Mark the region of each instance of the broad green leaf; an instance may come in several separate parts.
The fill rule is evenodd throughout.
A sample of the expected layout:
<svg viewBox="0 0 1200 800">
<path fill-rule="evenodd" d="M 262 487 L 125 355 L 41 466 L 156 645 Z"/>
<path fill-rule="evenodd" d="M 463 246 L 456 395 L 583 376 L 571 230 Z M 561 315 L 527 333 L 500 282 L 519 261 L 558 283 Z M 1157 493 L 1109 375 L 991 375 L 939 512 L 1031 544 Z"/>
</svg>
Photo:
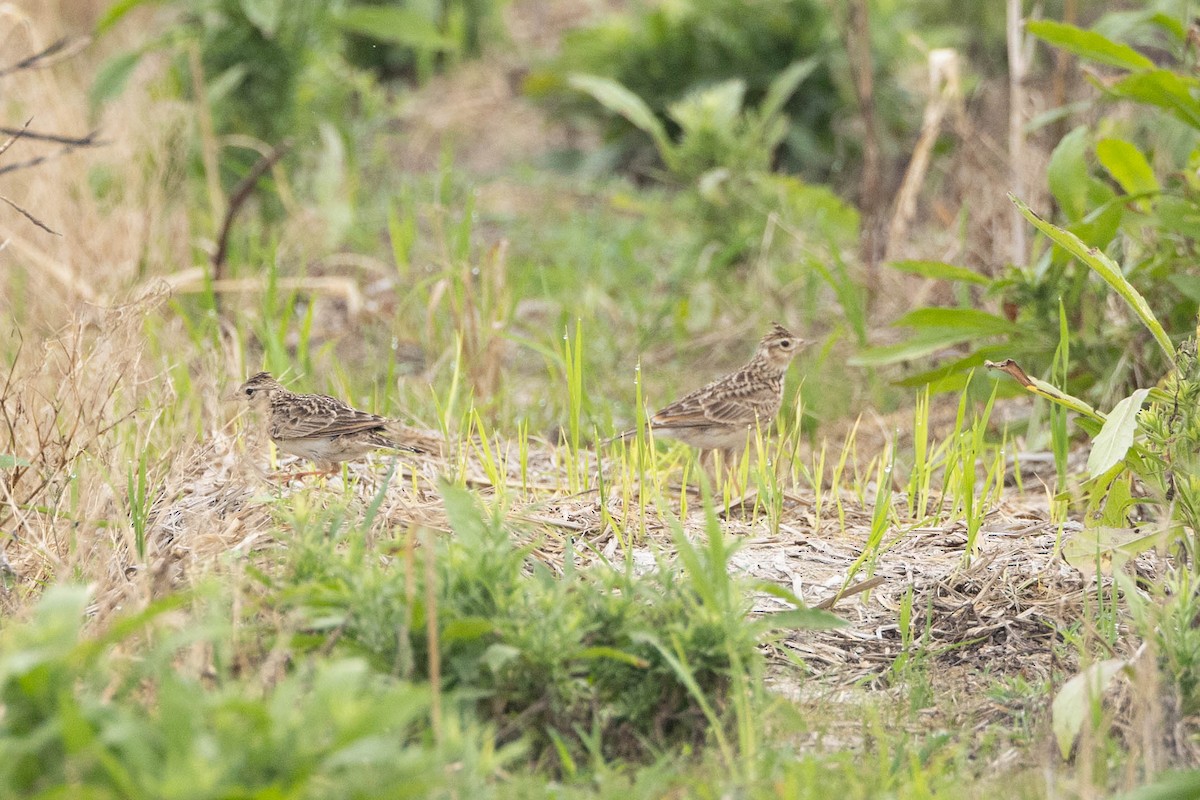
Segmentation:
<svg viewBox="0 0 1200 800">
<path fill-rule="evenodd" d="M 430 52 L 454 52 L 458 46 L 454 40 L 442 34 L 429 16 L 408 8 L 361 5 L 349 7 L 333 15 L 332 20 L 341 28 L 379 41 L 390 42 L 410 47 L 416 50 Z"/>
<path fill-rule="evenodd" d="M 132 10 L 142 5 L 157 4 L 164 0 L 117 0 L 100 18 L 96 24 L 95 33 L 98 37 L 113 26 Z"/>
<path fill-rule="evenodd" d="M 894 385 L 905 387 L 919 387 L 937 381 L 941 381 L 953 375 L 960 374 L 964 376 L 976 368 L 983 366 L 986 360 L 1002 357 L 1004 353 L 1012 351 L 1012 346 L 1007 343 L 999 343 L 981 347 L 968 355 L 956 360 L 926 371 L 908 376 L 898 381 Z"/>
<path fill-rule="evenodd" d="M 825 609 L 810 608 L 797 608 L 770 613 L 760 619 L 772 630 L 784 629 L 801 630 L 829 630 L 844 627 L 850 623 Z"/>
<path fill-rule="evenodd" d="M 1186 80 L 1176 73 L 1165 69 L 1133 74 L 1108 87 L 1108 91 L 1114 95 L 1162 108 L 1169 111 L 1192 127 L 1200 129 L 1200 102 L 1191 94 L 1197 87 L 1197 81 L 1190 79 Z"/>
<path fill-rule="evenodd" d="M 1019 199 L 1010 193 L 1009 198 L 1027 219 L 1055 242 L 1077 257 L 1098 274 L 1126 301 L 1139 317 L 1172 362 L 1175 358 L 1175 348 L 1143 296 L 1128 281 L 1117 264 L 1096 248 L 1089 248 L 1073 234 L 1050 223 L 1031 210 Z"/>
<path fill-rule="evenodd" d="M 120 95 L 123 91 L 131 75 L 143 56 L 143 51 L 137 50 L 118 55 L 106 61 L 97 72 L 89 91 L 89 103 L 93 110 L 106 102 Z"/>
<path fill-rule="evenodd" d="M 1132 528 L 1105 526 L 1087 527 L 1071 536 L 1062 546 L 1062 557 L 1069 564 L 1077 569 L 1090 579 L 1094 577 L 1098 567 L 1103 574 L 1109 574 L 1140 554 L 1164 543 L 1171 535 L 1171 529 L 1161 529 L 1148 533 Z"/>
<path fill-rule="evenodd" d="M 1189 299 L 1194 301 L 1200 304 L 1200 276 L 1179 274 L 1178 273 L 1168 276 L 1168 281 L 1182 294 Z"/>
<path fill-rule="evenodd" d="M 642 669 L 648 668 L 650 664 L 647 660 L 634 654 L 607 646 L 596 646 L 587 648 L 579 652 L 579 658 L 591 660 L 606 659 L 620 662 Z"/>
<path fill-rule="evenodd" d="M 1157 192 L 1161 188 L 1146 158 L 1136 146 L 1126 140 L 1114 138 L 1105 138 L 1096 143 L 1096 155 L 1101 164 L 1112 176 L 1127 194 L 1132 195 Z"/>
<path fill-rule="evenodd" d="M 1200 796 L 1200 769 L 1180 772 L 1167 773 L 1159 777 L 1152 783 L 1116 796 L 1112 800 L 1194 800 Z"/>
<path fill-rule="evenodd" d="M 677 122 L 684 132 L 712 131 L 732 134 L 738 117 L 743 107 L 746 85 L 742 79 L 732 79 L 694 91 L 668 107 L 668 115 Z"/>
<path fill-rule="evenodd" d="M 265 38 L 272 38 L 278 30 L 282 15 L 284 0 L 240 0 L 241 9 L 249 22 L 262 33 Z"/>
<path fill-rule="evenodd" d="M 440 639 L 445 643 L 456 641 L 473 641 L 496 631 L 496 625 L 490 620 L 480 617 L 462 617 L 454 620 L 445 625 L 440 634 Z"/>
<path fill-rule="evenodd" d="M 1137 416 L 1150 390 L 1144 388 L 1136 390 L 1132 395 L 1121 400 L 1109 414 L 1100 432 L 1093 442 L 1087 464 L 1089 475 L 1094 478 L 1106 472 L 1123 459 L 1133 443 L 1137 425 Z"/>
<path fill-rule="evenodd" d="M 604 77 L 582 74 L 571 74 L 568 79 L 570 86 L 591 96 L 609 110 L 622 116 L 635 126 L 652 137 L 664 161 L 670 166 L 674 161 L 674 147 L 662 122 L 642 99 L 618 82 Z"/>
<path fill-rule="evenodd" d="M 992 279 L 968 268 L 937 261 L 904 260 L 906 261 L 889 262 L 888 267 L 899 271 L 935 279 L 966 282 L 981 285 L 988 285 L 992 284 Z"/>
<path fill-rule="evenodd" d="M 19 467 L 27 467 L 32 465 L 27 459 L 9 454 L 0 453 L 0 470 L 4 470 L 13 469 Z"/>
<path fill-rule="evenodd" d="M 1047 167 L 1047 179 L 1050 190 L 1069 220 L 1076 222 L 1082 219 L 1088 210 L 1088 193 L 1090 178 L 1086 159 L 1088 127 L 1080 125 L 1064 136 L 1054 149 Z"/>
<path fill-rule="evenodd" d="M 942 328 L 923 331 L 910 339 L 896 344 L 865 349 L 846 361 L 850 366 L 879 366 L 901 362 L 923 357 L 948 347 L 976 339 L 979 334 L 974 330 L 948 329 Z"/>
<path fill-rule="evenodd" d="M 946 307 L 916 308 L 892 323 L 895 327 L 933 328 L 952 328 L 960 330 L 973 330 L 982 335 L 1000 335 L 1020 332 L 1020 327 L 1007 319 L 978 309 Z"/>
<path fill-rule="evenodd" d="M 810 57 L 793 63 L 771 81 L 759 110 L 764 119 L 769 119 L 779 114 L 800 85 L 820 65 L 816 57 Z"/>
<path fill-rule="evenodd" d="M 1094 704 L 1098 704 L 1104 692 L 1117 674 L 1130 665 L 1126 659 L 1109 659 L 1095 663 L 1066 682 L 1052 702 L 1052 727 L 1063 759 L 1069 758 L 1073 744 Z"/>
<path fill-rule="evenodd" d="M 481 659 L 494 675 L 499 673 L 506 665 L 520 656 L 520 650 L 512 645 L 497 642 L 490 645 L 485 651 Z"/>
<path fill-rule="evenodd" d="M 1149 20 L 1166 31 L 1178 42 L 1182 43 L 1186 37 L 1186 30 L 1179 20 L 1169 14 L 1158 12 L 1150 15 Z"/>
<path fill-rule="evenodd" d="M 1155 69 L 1153 61 L 1127 45 L 1113 41 L 1098 33 L 1071 25 L 1048 20 L 1027 21 L 1026 27 L 1027 31 L 1049 43 L 1089 60 L 1134 71 Z"/>
</svg>

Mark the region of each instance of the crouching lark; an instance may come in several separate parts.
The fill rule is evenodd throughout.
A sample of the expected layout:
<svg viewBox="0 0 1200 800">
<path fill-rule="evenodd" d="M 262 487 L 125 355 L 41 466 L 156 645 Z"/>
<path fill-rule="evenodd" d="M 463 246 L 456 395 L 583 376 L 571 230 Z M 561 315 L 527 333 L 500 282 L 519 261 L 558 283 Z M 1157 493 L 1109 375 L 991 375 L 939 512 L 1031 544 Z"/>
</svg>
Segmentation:
<svg viewBox="0 0 1200 800">
<path fill-rule="evenodd" d="M 436 454 L 440 449 L 440 442 L 432 435 L 406 428 L 398 421 L 355 409 L 332 397 L 321 395 L 292 393 L 266 372 L 259 372 L 240 386 L 235 395 L 268 416 L 268 435 L 280 451 L 314 461 L 318 470 L 288 476 L 292 478 L 335 472 L 338 463 L 359 458 L 373 450 L 388 449 L 417 454 Z"/>
<path fill-rule="evenodd" d="M 771 330 L 762 338 L 752 359 L 740 369 L 718 379 L 663 408 L 651 417 L 650 424 L 656 435 L 674 438 L 700 449 L 702 462 L 714 451 L 720 451 L 727 466 L 745 447 L 756 428 L 769 426 L 781 407 L 783 392 L 783 378 L 794 356 L 807 343 L 775 322 Z M 636 429 L 621 434 L 616 438 L 627 439 L 636 434 Z"/>
</svg>

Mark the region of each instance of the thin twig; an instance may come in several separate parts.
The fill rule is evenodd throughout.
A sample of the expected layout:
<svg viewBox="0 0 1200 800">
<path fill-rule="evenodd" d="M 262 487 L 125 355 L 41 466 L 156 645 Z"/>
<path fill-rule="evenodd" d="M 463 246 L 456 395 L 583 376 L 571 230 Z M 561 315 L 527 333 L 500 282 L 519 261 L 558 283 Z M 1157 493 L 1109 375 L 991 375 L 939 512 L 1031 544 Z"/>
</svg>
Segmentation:
<svg viewBox="0 0 1200 800">
<path fill-rule="evenodd" d="M 832 596 L 811 607 L 815 609 L 826 610 L 831 609 L 840 601 L 854 595 L 871 589 L 885 582 L 887 578 L 883 576 L 878 576 L 862 581 L 836 593 Z"/>
<path fill-rule="evenodd" d="M 34 140 L 66 145 L 73 147 L 93 147 L 103 145 L 108 143 L 95 138 L 99 135 L 99 129 L 94 130 L 82 137 L 74 137 L 29 131 L 25 128 L 15 128 L 0 126 L 0 135 L 6 135 Z"/>
<path fill-rule="evenodd" d="M 32 120 L 32 116 L 24 125 L 21 129 L 16 129 L 10 134 L 10 138 L 1 145 L 0 146 L 0 155 L 7 151 L 19 138 L 21 138 L 27 134 L 27 129 Z"/>
<path fill-rule="evenodd" d="M 72 42 L 69 38 L 63 37 L 48 46 L 41 51 L 25 58 L 9 67 L 0 69 L 0 77 L 22 70 L 36 68 L 44 65 L 40 63 L 49 59 L 67 48 Z"/>
<path fill-rule="evenodd" d="M 0 200 L 6 203 L 17 211 L 38 227 L 51 234 L 57 236 L 63 235 L 55 231 L 39 220 L 26 210 L 5 196 L 0 195 Z"/>
<path fill-rule="evenodd" d="M 259 179 L 281 159 L 291 149 L 291 142 L 286 140 L 258 159 L 250 171 L 238 184 L 228 202 L 217 240 L 217 246 L 212 258 L 212 278 L 214 282 L 221 279 L 228 248 L 228 240 L 234 219 L 253 191 Z"/>
</svg>

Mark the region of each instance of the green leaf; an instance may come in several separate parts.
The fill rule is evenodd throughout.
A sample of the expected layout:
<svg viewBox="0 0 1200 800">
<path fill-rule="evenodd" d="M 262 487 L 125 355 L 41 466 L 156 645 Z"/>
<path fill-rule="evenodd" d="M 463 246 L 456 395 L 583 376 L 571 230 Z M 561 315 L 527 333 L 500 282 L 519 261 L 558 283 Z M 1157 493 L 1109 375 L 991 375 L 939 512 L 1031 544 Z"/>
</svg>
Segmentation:
<svg viewBox="0 0 1200 800">
<path fill-rule="evenodd" d="M 815 630 L 829 630 L 847 626 L 849 622 L 824 609 L 810 608 L 795 608 L 766 614 L 761 619 L 770 629 Z"/>
<path fill-rule="evenodd" d="M 1096 248 L 1089 248 L 1073 234 L 1050 223 L 1031 210 L 1019 199 L 1010 193 L 1009 198 L 1027 219 L 1055 242 L 1074 255 L 1104 279 L 1133 309 L 1172 362 L 1175 360 L 1175 348 L 1143 296 L 1128 281 L 1117 264 Z"/>
<path fill-rule="evenodd" d="M 1167 544 L 1173 534 L 1169 528 L 1157 530 L 1147 533 L 1137 528 L 1103 526 L 1087 527 L 1071 536 L 1063 545 L 1061 551 L 1063 560 L 1083 573 L 1088 580 L 1093 579 L 1099 566 L 1105 574 L 1110 574 L 1142 553 Z M 1128 486 L 1127 476 L 1118 476 L 1113 486 Z"/>
<path fill-rule="evenodd" d="M 1163 29 L 1179 43 L 1182 43 L 1186 37 L 1186 31 L 1183 24 L 1176 18 L 1168 14 L 1160 12 L 1149 15 L 1149 21 L 1157 25 Z"/>
<path fill-rule="evenodd" d="M 1003 342 L 982 347 L 961 358 L 925 371 L 910 375 L 900 380 L 894 382 L 894 385 L 904 387 L 920 387 L 936 381 L 941 381 L 955 374 L 965 375 L 976 368 L 983 366 L 986 360 L 1000 358 L 1007 352 L 1012 350 L 1011 344 Z"/>
<path fill-rule="evenodd" d="M 27 467 L 31 466 L 31 462 L 21 457 L 8 454 L 0 453 L 0 470 L 4 470 L 13 469 L 19 467 Z"/>
<path fill-rule="evenodd" d="M 1193 800 L 1200 795 L 1200 769 L 1190 771 L 1170 773 L 1160 776 L 1154 783 L 1140 787 L 1128 792 L 1115 796 L 1112 800 Z"/>
<path fill-rule="evenodd" d="M 1093 442 L 1088 459 L 1087 466 L 1090 477 L 1094 478 L 1106 472 L 1122 460 L 1132 445 L 1137 427 L 1137 416 L 1150 390 L 1145 388 L 1136 390 L 1132 395 L 1121 400 L 1109 414 L 1100 432 Z"/>
<path fill-rule="evenodd" d="M 970 283 L 986 286 L 992 284 L 992 279 L 968 268 L 937 261 L 906 260 L 888 263 L 889 267 L 896 270 L 929 278 Z"/>
<path fill-rule="evenodd" d="M 1197 88 L 1197 81 L 1190 79 L 1186 80 L 1177 74 L 1168 70 L 1156 70 L 1151 72 L 1133 74 L 1119 81 L 1108 88 L 1109 93 L 1119 97 L 1130 99 L 1167 110 L 1192 127 L 1200 130 L 1200 104 L 1191 93 Z"/>
<path fill-rule="evenodd" d="M 1048 20 L 1027 21 L 1026 30 L 1050 44 L 1061 48 L 1089 60 L 1133 71 L 1154 69 L 1154 62 L 1128 45 L 1115 42 L 1098 33 L 1071 25 Z"/>
<path fill-rule="evenodd" d="M 667 107 L 669 116 L 676 121 L 685 133 L 704 132 L 710 131 L 722 134 L 732 134 L 743 105 L 746 88 L 745 82 L 740 79 L 731 79 L 689 93 L 683 98 Z"/>
<path fill-rule="evenodd" d="M 163 0 L 118 0 L 101 16 L 96 25 L 95 33 L 98 37 L 112 27 L 131 11 L 141 5 L 158 4 Z"/>
<path fill-rule="evenodd" d="M 120 95 L 123 91 L 130 76 L 142 58 L 144 51 L 134 50 L 114 57 L 106 61 L 97 72 L 89 92 L 89 105 L 94 110 L 104 103 Z"/>
<path fill-rule="evenodd" d="M 764 119 L 769 119 L 779 114 L 803 81 L 819 66 L 819 61 L 813 56 L 793 63 L 771 81 L 759 110 Z"/>
<path fill-rule="evenodd" d="M 932 328 L 953 328 L 961 331 L 972 330 L 982 335 L 1001 335 L 1019 332 L 1022 328 L 1007 319 L 978 309 L 950 307 L 916 308 L 892 323 L 897 327 Z"/>
<path fill-rule="evenodd" d="M 462 617 L 454 620 L 445 625 L 440 634 L 440 639 L 445 643 L 456 641 L 474 641 L 494 632 L 496 628 L 495 624 L 486 618 L 476 617 Z"/>
<path fill-rule="evenodd" d="M 675 162 L 675 149 L 662 122 L 642 99 L 618 82 L 604 77 L 576 73 L 569 76 L 568 81 L 571 87 L 588 94 L 607 109 L 623 117 L 636 127 L 652 137 L 664 161 L 670 166 Z"/>
<path fill-rule="evenodd" d="M 579 658 L 590 660 L 606 659 L 624 663 L 637 668 L 644 669 L 649 667 L 650 662 L 643 658 L 631 653 L 607 646 L 594 646 L 582 650 L 579 654 Z"/>
<path fill-rule="evenodd" d="M 1200 304 L 1200 276 L 1179 274 L 1177 273 L 1168 276 L 1168 281 L 1182 294 L 1189 299 Z"/>
<path fill-rule="evenodd" d="M 1064 136 L 1054 149 L 1047 167 L 1047 179 L 1050 190 L 1069 220 L 1076 222 L 1083 218 L 1088 208 L 1087 199 L 1090 177 L 1086 158 L 1088 127 L 1080 125 Z"/>
<path fill-rule="evenodd" d="M 917 359 L 954 345 L 970 341 L 978 337 L 978 332 L 974 330 L 948 329 L 931 329 L 922 332 L 906 341 L 891 345 L 868 348 L 849 358 L 846 362 L 852 366 L 879 366 Z"/>
<path fill-rule="evenodd" d="M 272 38 L 277 31 L 282 18 L 283 0 L 240 0 L 240 6 L 248 21 L 261 32 L 265 38 Z"/>
<path fill-rule="evenodd" d="M 380 41 L 398 44 L 426 52 L 454 52 L 458 47 L 455 41 L 441 33 L 432 19 L 427 15 L 405 8 L 361 5 L 352 6 L 334 14 L 332 18 L 333 22 L 342 29 Z"/>
<path fill-rule="evenodd" d="M 1052 728 L 1064 760 L 1069 758 L 1072 747 L 1093 705 L 1100 702 L 1100 698 L 1115 676 L 1130 665 L 1126 659 L 1110 659 L 1094 663 L 1082 672 L 1069 679 L 1052 702 Z"/>
<path fill-rule="evenodd" d="M 1105 138 L 1096 142 L 1096 153 L 1098 160 L 1123 189 L 1126 194 L 1133 195 L 1158 192 L 1160 187 L 1151 167 L 1146 158 L 1136 146 L 1126 140 L 1114 138 Z"/>
<path fill-rule="evenodd" d="M 498 642 L 490 645 L 485 651 L 481 659 L 494 675 L 499 674 L 502 669 L 509 663 L 520 656 L 520 650 L 511 645 Z"/>
</svg>

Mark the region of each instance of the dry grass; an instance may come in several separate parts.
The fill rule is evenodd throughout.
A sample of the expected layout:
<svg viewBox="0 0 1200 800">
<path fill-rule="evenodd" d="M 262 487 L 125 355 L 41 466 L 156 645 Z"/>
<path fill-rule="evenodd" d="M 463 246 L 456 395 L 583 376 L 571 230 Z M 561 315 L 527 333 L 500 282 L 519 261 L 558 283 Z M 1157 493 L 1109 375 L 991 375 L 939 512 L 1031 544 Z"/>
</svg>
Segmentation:
<svg viewBox="0 0 1200 800">
<path fill-rule="evenodd" d="M 66 579 L 91 585 L 94 623 L 210 578 L 228 578 L 236 561 L 269 568 L 278 549 L 288 547 L 287 509 L 342 504 L 364 510 L 379 493 L 388 464 L 380 459 L 353 465 L 329 483 L 277 485 L 268 477 L 265 442 L 253 424 L 239 424 L 218 400 L 218 387 L 243 374 L 243 349 L 226 337 L 226 352 L 199 348 L 169 312 L 157 277 L 194 276 L 195 233 L 176 191 L 184 183 L 177 141 L 192 123 L 189 109 L 134 88 L 106 109 L 100 123 L 107 146 L 55 158 L 38 168 L 9 174 L 2 190 L 63 235 L 55 238 L 0 207 L 0 312 L 17 323 L 0 330 L 8 371 L 0 388 L 0 454 L 20 460 L 0 474 L 0 532 L 9 574 L 0 595 L 0 607 L 7 616 L 24 616 L 46 584 Z M 850 582 L 872 576 L 883 579 L 874 589 L 835 603 L 849 628 L 788 636 L 775 644 L 774 685 L 804 703 L 856 684 L 885 695 L 898 679 L 893 668 L 904 654 L 923 651 L 943 693 L 955 697 L 928 726 L 1001 724 L 1015 712 L 987 696 L 987 689 L 1008 678 L 1050 685 L 1079 666 L 1060 635 L 1095 601 L 1096 588 L 1060 559 L 1061 543 L 1077 526 L 1052 524 L 1044 496 L 1010 494 L 989 513 L 969 560 L 962 522 L 897 519 L 868 568 L 859 563 L 871 537 L 873 508 L 847 500 L 844 517 L 815 515 L 816 496 L 796 486 L 786 486 L 779 518 L 729 508 L 722 527 L 742 542 L 731 566 L 745 577 L 783 585 L 812 605 L 828 601 Z M 499 505 L 542 562 L 560 569 L 568 539 L 584 561 L 630 561 L 640 570 L 674 554 L 667 519 L 680 514 L 689 535 L 700 536 L 705 526 L 695 497 L 684 514 L 677 489 L 660 493 L 646 486 L 625 497 L 571 492 L 566 447 L 531 439 L 523 472 L 513 456 L 498 487 L 489 475 L 478 442 L 465 441 L 449 460 L 400 461 L 376 519 L 379 530 L 447 529 L 436 481 L 451 470 L 483 498 Z M 409 109 L 421 126 L 400 162 L 425 165 L 446 136 L 495 135 L 496 113 L 511 126 L 512 140 L 495 149 L 482 139 L 463 145 L 467 162 L 488 170 L 554 145 L 542 120 L 530 119 L 504 79 L 482 65 L 439 81 Z M 97 63 L 129 44 L 116 35 L 79 60 L 3 78 L 4 115 L 13 124 L 32 116 L 37 129 L 82 133 L 92 128 L 84 99 Z M 10 53 L 36 50 L 60 35 L 56 21 L 98 13 L 107 4 L 63 1 L 57 14 L 36 0 L 0 8 L 0 32 Z M 477 326 L 467 337 L 467 378 L 482 397 L 502 389 L 499 329 L 512 321 L 482 301 L 456 312 Z M 992 204 L 980 211 L 986 229 L 969 248 L 945 241 L 945 256 L 995 265 L 990 235 L 1002 212 Z M 864 463 L 892 444 L 905 419 L 872 417 L 859 450 Z M 144 553 L 138 554 L 130 486 L 141 456 L 148 453 Z M 962 176 L 978 173 L 977 155 L 963 157 L 961 189 L 992 199 L 992 187 Z M 726 331 L 694 345 L 710 354 L 742 338 L 743 331 Z M 1147 580 L 1157 580 L 1163 564 L 1146 554 L 1136 564 Z M 494 251 L 494 294 L 504 295 L 504 252 Z M 911 596 L 911 629 L 900 630 L 897 612 Z M 172 369 L 191 376 L 192 396 L 184 396 Z M 608 521 L 646 534 L 628 542 Z M 148 61 L 133 79 L 144 86 L 156 67 Z M 779 601 L 763 595 L 755 611 L 775 611 Z M 634 518 L 643 490 L 650 510 L 646 519 Z M 460 106 L 440 102 L 445 93 L 462 99 Z M 608 475 L 628 466 L 605 460 Z M 501 185 L 496 202 L 515 202 Z M 911 300 L 911 291 L 883 292 Z"/>
</svg>

